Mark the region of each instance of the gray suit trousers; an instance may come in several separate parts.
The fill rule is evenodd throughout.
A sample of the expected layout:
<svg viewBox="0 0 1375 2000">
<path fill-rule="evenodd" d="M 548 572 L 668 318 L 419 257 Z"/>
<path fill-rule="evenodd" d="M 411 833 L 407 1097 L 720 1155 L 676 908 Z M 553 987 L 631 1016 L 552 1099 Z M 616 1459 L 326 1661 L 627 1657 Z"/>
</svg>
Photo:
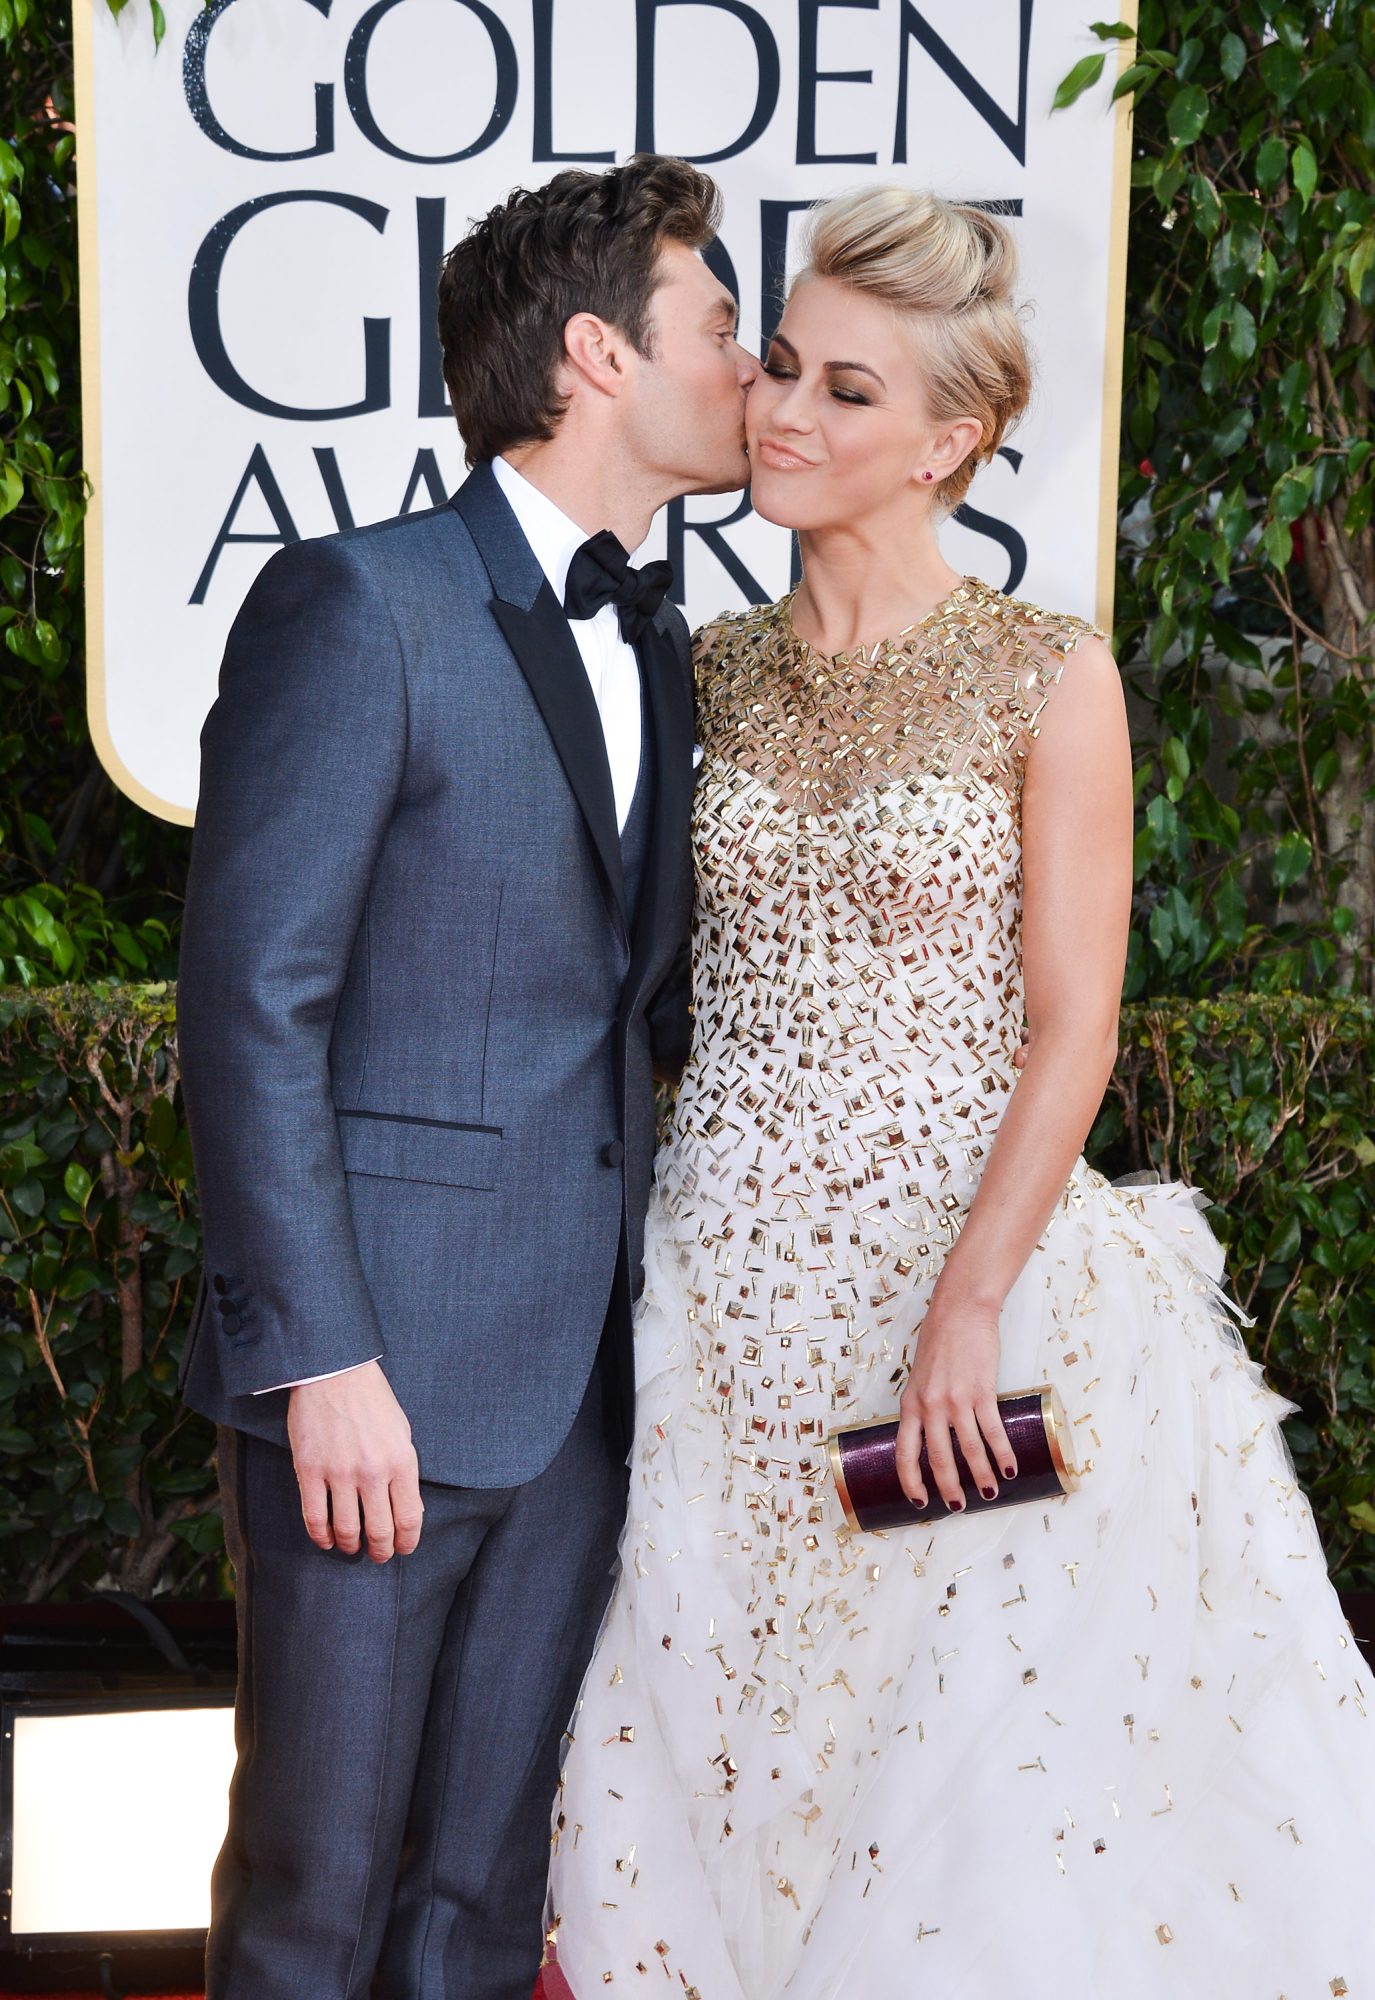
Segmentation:
<svg viewBox="0 0 1375 2000">
<path fill-rule="evenodd" d="M 279 1445 L 232 1430 L 221 1431 L 221 1478 L 230 1551 L 238 1574 L 240 1635 L 239 1750 L 228 1835 L 215 1870 L 207 1972 L 207 2000 L 530 2000 L 541 1956 L 543 1900 L 559 1747 L 606 1604 L 625 1501 L 625 1471 L 610 1441 L 606 1387 L 599 1360 L 570 1433 L 548 1468 L 522 1486 L 478 1489 L 422 1483 L 425 1521 L 417 1552 L 381 1565 L 315 1549 L 304 1531 L 291 1455 Z"/>
</svg>

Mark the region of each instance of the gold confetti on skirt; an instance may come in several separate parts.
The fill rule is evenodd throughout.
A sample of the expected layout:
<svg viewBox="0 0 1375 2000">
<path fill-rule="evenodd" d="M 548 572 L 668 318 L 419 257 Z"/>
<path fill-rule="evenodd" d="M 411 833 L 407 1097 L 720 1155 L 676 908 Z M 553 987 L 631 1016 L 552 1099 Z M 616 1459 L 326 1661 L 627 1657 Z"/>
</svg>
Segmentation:
<svg viewBox="0 0 1375 2000">
<path fill-rule="evenodd" d="M 825 659 L 792 632 L 787 603 L 722 621 L 700 640 L 694 1052 L 659 1159 L 637 1328 L 638 1422 L 620 1578 L 574 1720 L 555 1817 L 549 1917 L 559 1964 L 574 1993 L 685 1991 L 706 2000 L 846 2000 L 889 1993 L 1249 2000 L 1375 1988 L 1375 1906 L 1362 1884 L 1375 1824 L 1375 1691 L 1344 1623 L 1278 1424 L 1287 1409 L 1248 1359 L 1221 1287 L 1222 1252 L 1184 1186 L 1113 1187 L 1081 1161 L 1002 1314 L 1002 1386 L 1056 1385 L 1086 1474 L 1070 1496 L 883 1535 L 849 1535 L 829 1480 L 826 1433 L 895 1410 L 931 1286 L 971 1200 L 1011 1091 L 1021 1018 L 1021 774 L 1040 710 L 1088 629 L 969 582 L 891 645 Z"/>
</svg>

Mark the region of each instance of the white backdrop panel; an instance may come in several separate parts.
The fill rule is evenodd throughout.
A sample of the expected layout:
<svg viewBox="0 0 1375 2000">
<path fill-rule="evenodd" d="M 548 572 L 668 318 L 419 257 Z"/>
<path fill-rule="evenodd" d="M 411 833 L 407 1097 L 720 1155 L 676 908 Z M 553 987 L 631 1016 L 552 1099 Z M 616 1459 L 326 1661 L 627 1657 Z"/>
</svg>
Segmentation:
<svg viewBox="0 0 1375 2000">
<path fill-rule="evenodd" d="M 197 792 L 199 728 L 213 695 L 226 630 L 256 571 L 281 542 L 435 503 L 462 480 L 463 450 L 444 398 L 432 318 L 436 260 L 475 214 L 570 163 L 597 168 L 643 147 L 695 156 L 720 180 L 727 207 L 720 247 L 742 302 L 742 338 L 756 346 L 772 322 L 809 201 L 879 178 L 1010 206 L 1040 372 L 1034 410 L 942 535 L 951 562 L 1047 605 L 1109 617 L 1127 164 L 1125 114 L 1107 115 L 1105 87 L 1052 117 L 1055 83 L 1092 44 L 1078 0 L 485 0 L 167 0 L 168 37 L 155 55 L 143 6 L 114 19 L 103 0 L 76 0 L 86 453 L 96 492 L 88 538 L 91 729 L 106 767 L 133 798 L 172 819 L 190 820 Z M 645 552 L 673 556 L 690 621 L 788 588 L 791 538 L 749 514 L 747 500 L 717 496 L 664 510 Z"/>
</svg>

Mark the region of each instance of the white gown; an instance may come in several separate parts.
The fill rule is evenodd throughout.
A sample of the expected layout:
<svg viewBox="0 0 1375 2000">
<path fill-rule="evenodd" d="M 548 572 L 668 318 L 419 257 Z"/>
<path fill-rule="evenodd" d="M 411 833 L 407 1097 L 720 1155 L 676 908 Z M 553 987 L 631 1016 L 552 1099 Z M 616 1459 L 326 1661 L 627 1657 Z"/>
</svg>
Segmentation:
<svg viewBox="0 0 1375 2000">
<path fill-rule="evenodd" d="M 1035 719 L 1087 629 L 968 581 L 920 625 L 873 652 L 824 659 L 793 634 L 786 603 L 716 625 L 698 650 L 703 772 L 697 792 L 696 1046 L 657 1171 L 637 1332 L 638 1420 L 620 1578 L 574 1720 L 555 1821 L 549 1928 L 571 1992 L 713 2000 L 1282 2000 L 1375 1995 L 1375 1726 L 1372 1682 L 1340 1611 L 1279 1427 L 1287 1406 L 1265 1386 L 1228 1317 L 1219 1247 L 1185 1187 L 1115 1188 L 1082 1162 L 1003 1310 L 1000 1387 L 1057 1386 L 1086 1472 L 1071 1495 L 884 1534 L 848 1533 L 830 1479 L 824 1440 L 833 1427 L 894 1414 L 932 1281 L 967 1209 L 1011 1089 L 1021 1019 L 1019 791 Z"/>
</svg>

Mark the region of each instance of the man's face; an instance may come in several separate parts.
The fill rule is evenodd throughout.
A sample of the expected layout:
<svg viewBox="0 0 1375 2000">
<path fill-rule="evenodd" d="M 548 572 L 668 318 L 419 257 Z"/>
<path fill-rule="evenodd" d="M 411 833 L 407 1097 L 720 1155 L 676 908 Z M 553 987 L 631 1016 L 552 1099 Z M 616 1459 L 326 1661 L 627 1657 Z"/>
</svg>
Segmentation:
<svg viewBox="0 0 1375 2000">
<path fill-rule="evenodd" d="M 634 355 L 634 394 L 627 408 L 630 447 L 645 466 L 660 474 L 676 493 L 735 491 L 749 481 L 744 425 L 745 396 L 758 371 L 758 363 L 736 340 L 737 311 L 734 299 L 699 256 L 683 244 L 668 241 L 659 253 L 659 282 L 652 298 L 650 322 L 651 356 Z"/>
</svg>

